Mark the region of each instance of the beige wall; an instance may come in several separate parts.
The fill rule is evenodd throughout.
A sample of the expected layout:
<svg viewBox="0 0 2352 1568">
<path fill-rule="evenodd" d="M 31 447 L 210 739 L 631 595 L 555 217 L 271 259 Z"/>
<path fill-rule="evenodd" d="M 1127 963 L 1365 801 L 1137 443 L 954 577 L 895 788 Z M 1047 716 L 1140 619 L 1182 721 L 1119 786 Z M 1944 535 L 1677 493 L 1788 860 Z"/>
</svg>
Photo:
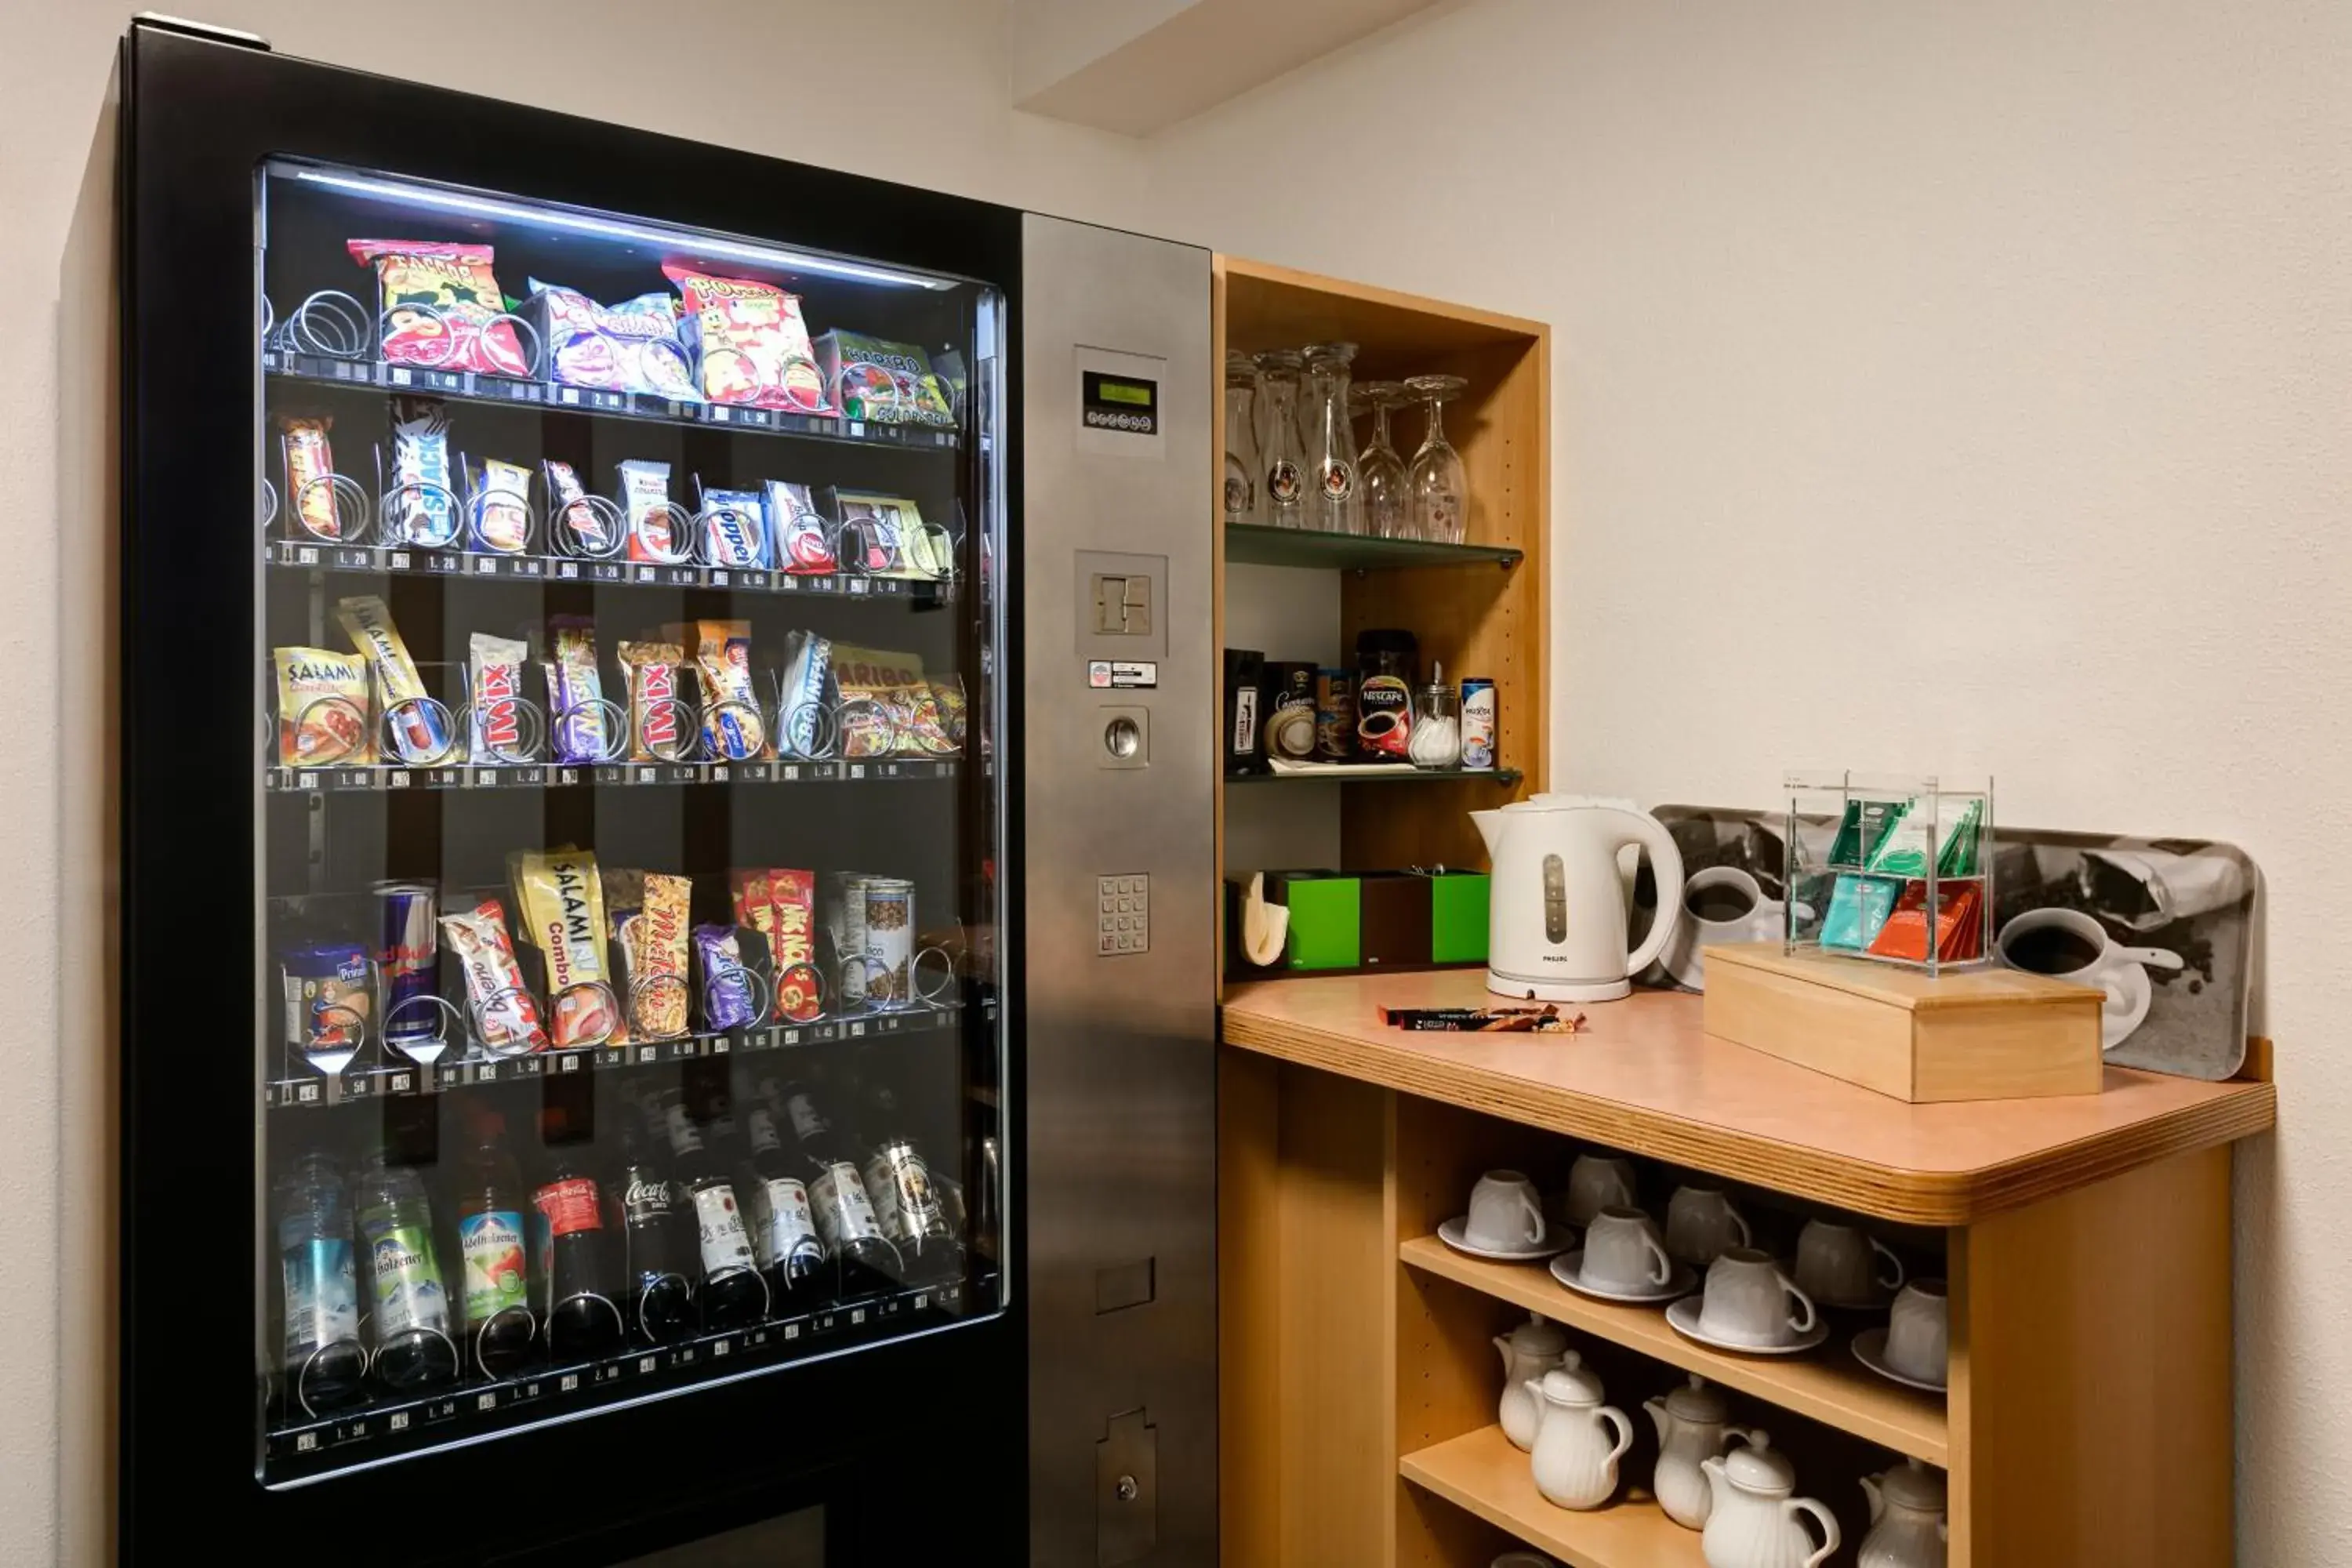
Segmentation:
<svg viewBox="0 0 2352 1568">
<path fill-rule="evenodd" d="M 2351 1092 L 2328 1071 L 2336 1000 L 2352 981 L 2332 893 L 2352 877 L 2352 797 L 2328 770 L 2352 761 L 2347 570 L 2352 559 L 2352 10 L 2296 0 L 1885 4 L 1881 0 L 1459 0 L 1144 144 L 1004 111 L 1002 29 L 979 0 L 901 0 L 887 8 L 807 0 L 680 0 L 663 5 L 501 4 L 485 47 L 436 51 L 451 85 L 1129 226 L 1547 319 L 1556 324 L 1557 775 L 1569 788 L 1759 804 L 1789 763 L 1990 769 L 2014 821 L 2222 835 L 2244 844 L 2270 872 L 2267 1024 L 2278 1037 L 2285 1131 L 2240 1161 L 2241 1555 L 2263 1568 L 2352 1559 L 2352 1514 L 2331 1478 L 2352 1464 L 2337 1390 L 2352 1383 L 2352 1277 L 2333 1217 L 2352 1205 Z M 68 218 L 124 10 L 80 0 L 10 16 L 10 88 L 0 105 L 0 274 L 14 280 L 14 331 L 0 342 L 0 635 L 13 674 L 0 688 L 0 987 L 10 1022 L 0 1053 L 0 1561 L 94 1560 L 88 1432 L 101 1402 L 84 1281 L 103 1263 L 85 1212 L 101 1083 L 85 1071 L 88 945 L 47 915 L 87 873 L 61 746 L 88 715 L 58 703 L 59 672 L 90 647 L 87 555 L 59 554 L 52 520 L 86 511 L 59 489 L 56 296 Z M 210 16 L 268 32 L 286 50 L 386 68 L 381 6 L 206 0 Z M 817 69 L 887 58 L 933 113 L 875 125 L 829 123 L 790 90 Z"/>
<path fill-rule="evenodd" d="M 1555 324 L 1555 776 L 1568 789 L 1759 805 L 1787 765 L 1990 770 L 2014 822 L 2220 836 L 2243 844 L 2269 875 L 2267 1023 L 2278 1039 L 2283 1131 L 2245 1148 L 2238 1166 L 2241 1560 L 2258 1568 L 2351 1563 L 2351 1261 L 2340 1216 L 2352 1208 L 2352 1087 L 2336 1066 L 2352 972 L 2341 894 L 2352 882 L 2352 6 L 2280 0 L 2218 6 L 2193 0 L 1482 0 L 1441 10 L 1165 134 L 1152 147 L 1160 219 L 1230 250 L 1519 312 Z"/>
</svg>

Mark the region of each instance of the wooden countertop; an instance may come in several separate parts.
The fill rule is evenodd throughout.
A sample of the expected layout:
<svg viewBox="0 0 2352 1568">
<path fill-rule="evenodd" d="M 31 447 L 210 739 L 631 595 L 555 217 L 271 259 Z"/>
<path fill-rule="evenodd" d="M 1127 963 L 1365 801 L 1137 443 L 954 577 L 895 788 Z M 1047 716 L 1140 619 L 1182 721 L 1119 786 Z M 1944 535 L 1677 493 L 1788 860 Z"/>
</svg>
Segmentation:
<svg viewBox="0 0 2352 1568">
<path fill-rule="evenodd" d="M 2269 1082 L 2206 1082 L 2110 1067 L 2100 1095 L 1910 1105 L 1704 1034 L 1698 995 L 1639 991 L 1623 1002 L 1582 1005 L 1589 1026 L 1575 1036 L 1397 1031 L 1381 1023 L 1379 1007 L 1487 1006 L 1482 970 L 1247 983 L 1228 988 L 1222 1034 L 1228 1045 L 1902 1223 L 1958 1226 L 2171 1155 L 2267 1131 L 2275 1121 L 2275 1091 Z"/>
</svg>

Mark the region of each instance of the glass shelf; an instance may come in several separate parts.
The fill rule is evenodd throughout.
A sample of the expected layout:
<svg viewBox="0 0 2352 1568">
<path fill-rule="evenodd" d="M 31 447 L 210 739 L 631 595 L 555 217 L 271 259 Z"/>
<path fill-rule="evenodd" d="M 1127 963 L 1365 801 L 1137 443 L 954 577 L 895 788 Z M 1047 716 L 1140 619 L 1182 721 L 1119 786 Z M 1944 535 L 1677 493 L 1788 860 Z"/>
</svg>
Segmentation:
<svg viewBox="0 0 2352 1568">
<path fill-rule="evenodd" d="M 1232 563 L 1361 571 L 1443 566 L 1494 565 L 1508 569 L 1523 559 L 1523 552 L 1515 548 L 1470 544 L 1455 545 L 1412 540 L 1396 540 L 1244 524 L 1227 524 L 1224 529 L 1226 563 Z"/>
<path fill-rule="evenodd" d="M 538 381 L 469 371 L 451 371 L 268 349 L 261 355 L 264 374 L 288 381 L 427 395 L 441 398 L 508 406 L 535 405 L 558 411 L 596 414 L 667 425 L 746 430 L 904 449 L 953 450 L 961 444 L 957 433 L 937 428 L 798 414 L 756 407 L 673 400 L 654 395 L 552 385 Z"/>
<path fill-rule="evenodd" d="M 1343 773 L 1273 773 L 1227 775 L 1224 781 L 1228 785 L 1278 783 L 1298 784 L 1334 783 L 1349 784 L 1429 784 L 1449 782 L 1482 782 L 1515 787 L 1524 776 L 1517 769 L 1471 770 L 1416 770 L 1410 772 L 1365 771 Z"/>
</svg>

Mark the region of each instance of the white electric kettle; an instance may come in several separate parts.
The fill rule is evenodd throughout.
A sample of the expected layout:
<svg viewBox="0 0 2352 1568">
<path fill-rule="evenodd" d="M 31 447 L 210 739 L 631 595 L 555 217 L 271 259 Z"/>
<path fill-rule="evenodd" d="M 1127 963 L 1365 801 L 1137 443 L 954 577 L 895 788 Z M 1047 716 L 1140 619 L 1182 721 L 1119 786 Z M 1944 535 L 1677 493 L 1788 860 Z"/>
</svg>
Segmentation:
<svg viewBox="0 0 2352 1568">
<path fill-rule="evenodd" d="M 1664 826 L 1628 802 L 1546 793 L 1503 807 L 1469 813 L 1483 836 L 1491 861 L 1488 990 L 1515 997 L 1559 1001 L 1605 1001 L 1627 995 L 1632 976 L 1658 957 L 1683 915 L 1684 876 L 1679 851 Z M 1627 845 L 1639 845 L 1649 852 L 1658 891 L 1656 915 L 1639 950 L 1628 952 L 1626 890 L 1618 868 L 1619 851 Z"/>
</svg>

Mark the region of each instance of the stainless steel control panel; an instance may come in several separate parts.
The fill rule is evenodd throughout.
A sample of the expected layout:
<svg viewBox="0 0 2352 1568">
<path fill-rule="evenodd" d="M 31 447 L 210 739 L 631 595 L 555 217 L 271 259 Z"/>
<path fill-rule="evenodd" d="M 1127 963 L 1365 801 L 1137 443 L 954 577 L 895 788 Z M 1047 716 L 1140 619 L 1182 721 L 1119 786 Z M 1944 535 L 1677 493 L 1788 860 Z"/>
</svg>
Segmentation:
<svg viewBox="0 0 2352 1568">
<path fill-rule="evenodd" d="M 1026 219 L 1023 283 L 1024 878 L 1028 1310 L 1031 1355 L 1031 1561 L 1058 1568 L 1128 1563 L 1205 1568 L 1216 1563 L 1213 801 L 1217 661 L 1212 634 L 1211 257 L 1195 248 L 1034 216 Z"/>
</svg>

